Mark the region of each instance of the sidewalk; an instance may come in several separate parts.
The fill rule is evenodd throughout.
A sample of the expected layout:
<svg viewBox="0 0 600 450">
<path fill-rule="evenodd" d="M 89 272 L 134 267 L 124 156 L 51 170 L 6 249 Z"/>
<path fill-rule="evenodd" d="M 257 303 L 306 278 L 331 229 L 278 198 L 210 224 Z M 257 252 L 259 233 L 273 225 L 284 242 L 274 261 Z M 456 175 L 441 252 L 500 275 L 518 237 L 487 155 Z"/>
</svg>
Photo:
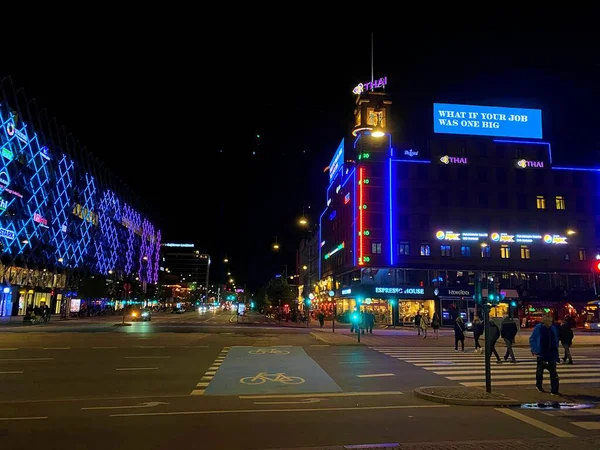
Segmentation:
<svg viewBox="0 0 600 450">
<path fill-rule="evenodd" d="M 566 385 L 562 388 L 560 397 L 553 396 L 549 393 L 540 393 L 533 386 L 529 388 L 505 387 L 494 388 L 492 379 L 492 392 L 488 394 L 484 389 L 475 387 L 453 386 L 443 386 L 421 387 L 414 390 L 414 395 L 419 398 L 434 402 L 466 406 L 518 406 L 528 403 L 546 404 L 548 402 L 555 403 L 571 403 L 597 405 L 600 401 L 600 382 L 597 386 Z M 549 410 L 553 409 L 550 405 Z"/>
</svg>

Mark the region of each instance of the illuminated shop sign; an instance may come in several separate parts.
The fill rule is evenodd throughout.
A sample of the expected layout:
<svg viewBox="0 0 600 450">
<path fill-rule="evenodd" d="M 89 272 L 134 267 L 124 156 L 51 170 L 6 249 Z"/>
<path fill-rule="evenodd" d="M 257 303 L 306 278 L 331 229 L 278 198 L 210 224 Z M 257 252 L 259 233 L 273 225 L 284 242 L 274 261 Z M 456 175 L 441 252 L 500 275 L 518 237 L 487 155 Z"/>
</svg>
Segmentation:
<svg viewBox="0 0 600 450">
<path fill-rule="evenodd" d="M 51 156 L 48 147 L 44 146 L 40 149 L 40 154 L 43 158 L 47 160 L 51 160 Z"/>
<path fill-rule="evenodd" d="M 544 162 L 542 161 L 535 161 L 523 159 L 516 161 L 516 167 L 525 169 L 526 168 L 544 168 Z"/>
<path fill-rule="evenodd" d="M 344 295 L 350 295 L 352 293 L 352 289 L 342 289 L 341 294 Z"/>
<path fill-rule="evenodd" d="M 332 160 L 331 161 L 329 167 L 330 182 L 332 181 L 340 170 L 342 170 L 344 162 L 344 140 L 343 138 L 337 149 Z"/>
<path fill-rule="evenodd" d="M 419 155 L 419 151 L 415 151 L 411 149 L 409 150 L 404 150 L 404 155 L 410 157 L 417 156 Z"/>
<path fill-rule="evenodd" d="M 468 164 L 468 158 L 466 157 L 455 157 L 446 155 L 439 157 L 439 161 L 443 164 L 447 165 L 452 164 L 464 165 Z"/>
<path fill-rule="evenodd" d="M 193 248 L 194 246 L 194 244 L 190 243 L 164 243 L 163 245 L 164 247 L 168 247 Z"/>
<path fill-rule="evenodd" d="M 436 288 L 436 295 L 448 297 L 468 297 L 472 296 L 474 292 L 473 288 L 469 286 L 463 287 L 444 287 Z"/>
<path fill-rule="evenodd" d="M 381 88 L 387 86 L 387 76 L 386 76 L 372 82 L 370 81 L 364 83 L 360 83 L 354 88 L 352 92 L 357 95 L 358 95 L 366 91 L 372 90 L 376 88 Z"/>
<path fill-rule="evenodd" d="M 3 211 L 7 209 L 8 207 L 8 201 L 0 197 L 0 211 Z"/>
<path fill-rule="evenodd" d="M 26 134 L 16 128 L 14 123 L 8 122 L 6 130 L 9 136 L 11 136 L 16 135 L 19 140 L 26 144 L 27 144 L 29 140 Z"/>
<path fill-rule="evenodd" d="M 388 294 L 409 295 L 424 295 L 426 290 L 422 287 L 375 287 L 375 294 Z"/>
<path fill-rule="evenodd" d="M 2 171 L 0 173 L 0 183 L 6 186 L 10 183 L 10 179 L 7 173 L 8 172 Z"/>
<path fill-rule="evenodd" d="M 34 222 L 38 223 L 39 225 L 43 227 L 48 228 L 48 222 L 46 218 L 37 213 L 34 213 L 33 218 Z"/>
<path fill-rule="evenodd" d="M 537 109 L 510 108 L 502 107 L 435 103 L 433 108 L 434 132 L 439 133 L 457 134 L 540 139 L 542 138 L 542 123 L 541 110 Z"/>
<path fill-rule="evenodd" d="M 345 248 L 345 242 L 343 242 L 340 244 L 334 249 L 328 253 L 324 255 L 324 259 L 329 259 L 332 255 Z"/>
<path fill-rule="evenodd" d="M 347 193 L 345 196 L 344 200 L 344 204 L 348 204 L 350 201 L 351 200 L 350 193 Z"/>
<path fill-rule="evenodd" d="M 4 228 L 0 228 L 0 238 L 4 238 L 12 240 L 13 239 L 15 239 L 15 232 Z"/>
<path fill-rule="evenodd" d="M 492 242 L 505 244 L 510 243 L 531 243 L 542 242 L 549 244 L 568 244 L 567 237 L 555 234 L 547 234 L 543 235 L 537 234 L 514 234 L 503 232 L 482 233 L 474 232 L 463 232 L 445 231 L 441 230 L 436 232 L 436 238 L 441 241 L 476 241 L 485 240 L 489 237 Z"/>
<path fill-rule="evenodd" d="M 3 147 L 1 151 L 2 157 L 10 161 L 11 161 L 14 159 L 14 155 L 12 150 L 11 149 L 7 147 Z"/>
<path fill-rule="evenodd" d="M 72 213 L 76 216 L 98 227 L 98 214 L 79 204 L 75 204 Z"/>
</svg>

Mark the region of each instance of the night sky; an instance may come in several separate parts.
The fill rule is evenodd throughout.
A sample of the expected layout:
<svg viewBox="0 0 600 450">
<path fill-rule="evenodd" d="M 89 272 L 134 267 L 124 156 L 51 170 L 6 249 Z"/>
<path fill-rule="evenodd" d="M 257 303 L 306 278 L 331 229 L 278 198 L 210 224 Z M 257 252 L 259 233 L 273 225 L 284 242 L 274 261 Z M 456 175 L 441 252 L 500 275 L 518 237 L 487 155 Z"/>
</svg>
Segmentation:
<svg viewBox="0 0 600 450">
<path fill-rule="evenodd" d="M 221 40 L 210 34 L 151 32 L 119 37 L 117 29 L 110 42 L 82 34 L 61 39 L 49 32 L 36 46 L 35 58 L 4 58 L 0 76 L 12 75 L 14 82 L 44 107 L 150 204 L 168 242 L 194 242 L 199 250 L 212 254 L 214 275 L 223 274 L 222 259 L 227 254 L 236 283 L 256 288 L 286 264 L 291 274 L 295 269 L 295 250 L 303 232 L 295 223 L 304 208 L 313 223 L 324 206 L 328 175 L 324 172 L 339 142 L 352 127 L 353 86 L 370 78 L 370 32 L 349 32 L 326 35 L 274 32 L 259 34 L 240 32 Z M 600 165 L 600 137 L 593 132 L 599 129 L 600 78 L 599 33 L 472 34 L 462 39 L 458 34 L 409 33 L 393 34 L 375 33 L 375 77 L 388 76 L 388 90 L 393 96 L 396 131 L 394 146 L 420 148 L 432 133 L 432 102 L 539 108 L 543 110 L 544 140 L 552 141 L 554 161 L 563 165 Z M 277 255 L 270 250 L 276 235 L 283 249 Z"/>
</svg>

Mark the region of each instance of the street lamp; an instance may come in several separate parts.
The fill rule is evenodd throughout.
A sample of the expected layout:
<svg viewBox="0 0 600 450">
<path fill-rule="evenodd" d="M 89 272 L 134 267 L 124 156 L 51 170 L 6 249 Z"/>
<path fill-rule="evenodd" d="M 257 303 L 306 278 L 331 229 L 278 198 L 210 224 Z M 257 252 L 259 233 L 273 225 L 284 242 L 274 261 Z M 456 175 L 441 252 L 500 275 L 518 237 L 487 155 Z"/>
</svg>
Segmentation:
<svg viewBox="0 0 600 450">
<path fill-rule="evenodd" d="M 572 235 L 576 234 L 576 231 L 572 229 L 568 229 L 570 230 L 567 230 L 567 235 Z"/>
<path fill-rule="evenodd" d="M 228 263 L 229 261 L 227 257 L 225 257 L 223 261 L 224 263 Z"/>
<path fill-rule="evenodd" d="M 229 281 L 230 283 L 234 283 L 234 282 L 233 278 L 230 278 Z"/>
<path fill-rule="evenodd" d="M 278 242 L 277 238 L 276 236 L 275 241 L 272 245 L 273 250 L 277 251 L 278 250 L 280 249 L 280 246 Z"/>
<path fill-rule="evenodd" d="M 307 270 L 308 269 L 307 265 L 303 265 L 302 268 L 303 270 Z"/>
</svg>

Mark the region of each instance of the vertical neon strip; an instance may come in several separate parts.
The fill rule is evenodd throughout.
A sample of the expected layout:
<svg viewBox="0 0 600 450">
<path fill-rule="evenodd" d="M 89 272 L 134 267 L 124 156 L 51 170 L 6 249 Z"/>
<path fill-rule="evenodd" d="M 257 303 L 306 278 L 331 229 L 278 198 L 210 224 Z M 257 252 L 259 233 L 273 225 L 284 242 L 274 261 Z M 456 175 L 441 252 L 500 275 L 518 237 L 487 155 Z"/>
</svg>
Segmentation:
<svg viewBox="0 0 600 450">
<path fill-rule="evenodd" d="M 353 247 L 354 263 L 356 267 L 358 258 L 357 249 L 357 226 L 356 212 L 353 216 Z M 356 172 L 355 168 L 353 177 L 354 179 L 354 190 L 352 202 L 355 206 L 357 203 L 357 187 Z"/>
<path fill-rule="evenodd" d="M 363 258 L 364 254 L 363 239 L 363 167 L 360 167 L 359 172 L 359 261 L 358 265 L 364 265 L 364 261 Z"/>
<path fill-rule="evenodd" d="M 394 254 L 393 233 L 393 193 L 392 184 L 393 186 L 392 179 L 392 160 L 390 157 L 388 161 L 389 165 L 389 231 L 390 253 L 390 265 L 394 265 Z"/>
</svg>

